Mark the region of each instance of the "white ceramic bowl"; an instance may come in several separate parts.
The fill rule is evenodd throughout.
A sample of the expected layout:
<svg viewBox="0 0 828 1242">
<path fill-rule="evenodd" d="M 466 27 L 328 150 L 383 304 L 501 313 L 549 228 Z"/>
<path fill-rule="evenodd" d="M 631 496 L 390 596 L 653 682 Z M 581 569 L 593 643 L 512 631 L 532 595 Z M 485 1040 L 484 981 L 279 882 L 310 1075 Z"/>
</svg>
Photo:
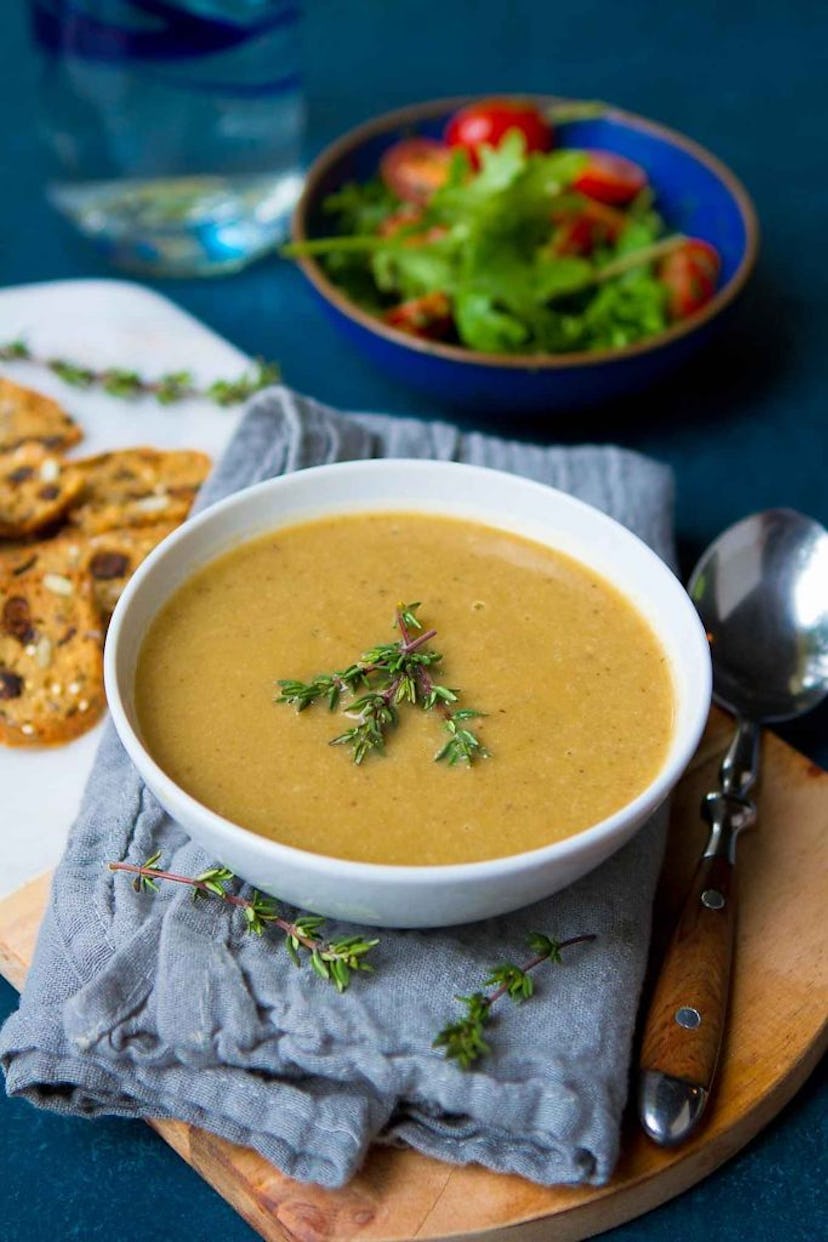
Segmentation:
<svg viewBox="0 0 828 1242">
<path fill-rule="evenodd" d="M 427 927 L 468 922 L 519 908 L 565 887 L 598 865 L 627 841 L 665 799 L 682 774 L 698 742 L 710 708 L 711 678 L 708 644 L 694 608 L 675 575 L 642 541 L 599 511 L 563 493 L 513 475 L 465 465 L 414 460 L 371 460 L 312 468 L 255 485 L 211 507 L 175 532 L 143 563 L 127 587 L 110 623 L 105 655 L 106 690 L 115 726 L 133 763 L 160 802 L 214 858 L 263 891 L 307 910 L 353 922 L 382 926 Z M 656 777 L 641 794 L 615 814 L 569 838 L 529 852 L 488 861 L 440 866 L 391 866 L 346 861 L 299 850 L 256 835 L 209 810 L 175 784 L 155 762 L 142 743 L 134 706 L 133 685 L 139 648 L 149 623 L 171 594 L 199 567 L 246 538 L 324 514 L 384 510 L 432 512 L 475 520 L 534 539 L 576 557 L 621 589 L 648 619 L 666 650 L 674 682 L 676 705 L 674 730 L 668 753 Z"/>
</svg>

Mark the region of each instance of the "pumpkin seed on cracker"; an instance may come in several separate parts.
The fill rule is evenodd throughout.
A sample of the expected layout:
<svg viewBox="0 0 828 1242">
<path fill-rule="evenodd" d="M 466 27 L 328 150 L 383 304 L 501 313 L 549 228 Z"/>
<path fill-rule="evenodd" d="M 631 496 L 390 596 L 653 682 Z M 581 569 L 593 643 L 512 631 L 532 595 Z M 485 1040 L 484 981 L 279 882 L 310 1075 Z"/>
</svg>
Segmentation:
<svg viewBox="0 0 828 1242">
<path fill-rule="evenodd" d="M 75 465 L 35 441 L 29 441 L 0 454 L 0 537 L 15 539 L 40 531 L 61 519 L 70 507 L 79 497 L 83 486 L 83 476 Z"/>
</svg>

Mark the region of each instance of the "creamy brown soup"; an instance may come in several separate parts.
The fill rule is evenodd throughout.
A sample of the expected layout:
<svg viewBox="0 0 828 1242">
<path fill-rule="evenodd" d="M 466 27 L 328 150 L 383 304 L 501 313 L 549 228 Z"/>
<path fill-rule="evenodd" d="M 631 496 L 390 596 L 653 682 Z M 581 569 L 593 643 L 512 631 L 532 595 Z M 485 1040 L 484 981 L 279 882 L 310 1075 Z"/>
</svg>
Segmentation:
<svg viewBox="0 0 828 1242">
<path fill-rule="evenodd" d="M 448 864 L 510 855 L 566 838 L 617 810 L 646 788 L 663 761 L 671 735 L 674 695 L 667 658 L 649 624 L 620 592 L 581 563 L 534 542 L 480 524 L 415 513 L 371 513 L 328 518 L 282 529 L 239 545 L 199 570 L 174 594 L 148 628 L 137 667 L 136 706 L 145 745 L 167 774 L 198 801 L 238 824 L 286 844 L 326 855 L 387 864 Z M 473 725 L 491 757 L 454 768 L 432 760 L 445 735 L 438 714 L 405 707 L 382 755 L 372 753 L 357 767 L 348 748 L 327 743 L 352 722 L 318 702 L 301 713 L 275 701 L 278 678 L 309 680 L 316 674 L 346 667 L 371 645 L 395 640 L 395 604 L 417 600 L 423 624 L 439 631 L 431 646 L 444 654 L 438 680 L 462 691 L 460 702 L 487 714 Z"/>
</svg>

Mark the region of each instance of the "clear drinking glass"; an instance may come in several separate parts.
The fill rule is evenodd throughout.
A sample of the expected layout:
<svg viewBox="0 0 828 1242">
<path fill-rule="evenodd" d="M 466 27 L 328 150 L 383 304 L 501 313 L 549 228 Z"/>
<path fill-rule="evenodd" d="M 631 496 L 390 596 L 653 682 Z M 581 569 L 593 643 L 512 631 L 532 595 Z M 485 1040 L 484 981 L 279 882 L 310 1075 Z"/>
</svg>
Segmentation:
<svg viewBox="0 0 828 1242">
<path fill-rule="evenodd" d="M 40 58 L 40 124 L 50 159 L 49 199 L 115 263 L 150 275 L 206 275 L 236 270 L 280 240 L 301 186 L 301 148 L 305 116 L 300 74 L 298 5 L 290 0 L 30 0 L 35 44 Z"/>
</svg>

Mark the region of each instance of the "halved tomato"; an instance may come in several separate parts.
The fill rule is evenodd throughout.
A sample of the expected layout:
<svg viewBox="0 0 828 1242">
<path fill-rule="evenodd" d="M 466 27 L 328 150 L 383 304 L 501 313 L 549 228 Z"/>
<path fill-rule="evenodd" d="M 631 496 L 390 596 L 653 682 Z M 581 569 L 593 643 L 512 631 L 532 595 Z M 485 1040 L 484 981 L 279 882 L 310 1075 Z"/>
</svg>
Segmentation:
<svg viewBox="0 0 828 1242">
<path fill-rule="evenodd" d="M 385 152 L 380 161 L 380 175 L 387 187 L 403 201 L 421 205 L 427 203 L 433 193 L 446 182 L 452 158 L 452 150 L 435 140 L 423 137 L 415 137 L 397 142 Z"/>
<path fill-rule="evenodd" d="M 476 102 L 457 111 L 448 122 L 444 137 L 450 147 L 462 147 L 467 150 L 474 167 L 478 167 L 478 150 L 481 145 L 499 146 L 508 131 L 517 130 L 522 134 L 527 151 L 548 151 L 553 146 L 554 129 L 541 111 L 531 103 L 519 99 L 493 98 Z"/>
<path fill-rule="evenodd" d="M 715 247 L 700 239 L 691 239 L 662 260 L 659 269 L 659 278 L 666 285 L 668 292 L 668 314 L 673 321 L 682 320 L 695 313 L 714 297 L 721 268 L 721 259 Z"/>
<path fill-rule="evenodd" d="M 554 253 L 560 255 L 589 256 L 598 246 L 615 244 L 624 227 L 627 218 L 622 212 L 608 205 L 584 198 L 582 205 L 571 206 L 558 212 L 553 212 L 552 218 L 557 227 L 552 246 Z"/>
<path fill-rule="evenodd" d="M 451 302 L 445 293 L 436 291 L 416 298 L 405 301 L 385 312 L 383 316 L 384 322 L 402 332 L 419 338 L 437 340 L 444 339 L 451 334 L 453 327 Z"/>
<path fill-rule="evenodd" d="M 631 160 L 609 151 L 596 150 L 587 152 L 588 161 L 584 169 L 573 182 L 573 188 L 592 199 L 611 205 L 622 205 L 632 201 L 640 191 L 646 187 L 648 179 L 645 170 Z"/>
</svg>

